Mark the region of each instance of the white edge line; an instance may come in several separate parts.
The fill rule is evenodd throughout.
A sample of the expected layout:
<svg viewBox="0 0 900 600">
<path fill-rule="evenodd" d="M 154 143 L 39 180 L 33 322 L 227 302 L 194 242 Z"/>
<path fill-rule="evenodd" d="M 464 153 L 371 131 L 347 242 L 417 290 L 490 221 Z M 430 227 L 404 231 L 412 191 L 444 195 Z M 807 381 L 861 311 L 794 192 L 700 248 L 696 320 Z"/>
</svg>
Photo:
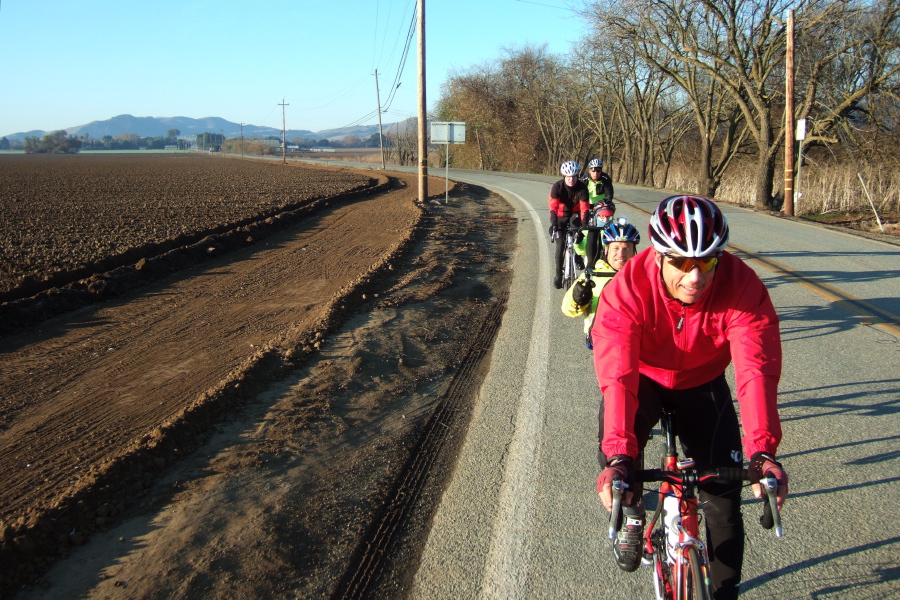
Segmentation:
<svg viewBox="0 0 900 600">
<path fill-rule="evenodd" d="M 499 499 L 499 513 L 494 525 L 491 547 L 488 555 L 479 597 L 511 599 L 524 597 L 530 561 L 529 535 L 534 523 L 536 487 L 540 455 L 540 443 L 549 353 L 550 282 L 548 250 L 543 238 L 543 226 L 535 208 L 521 196 L 503 188 L 495 188 L 518 199 L 532 216 L 538 243 L 538 282 L 533 323 L 525 372 L 525 379 L 518 407 L 513 436 L 508 449 Z"/>
</svg>

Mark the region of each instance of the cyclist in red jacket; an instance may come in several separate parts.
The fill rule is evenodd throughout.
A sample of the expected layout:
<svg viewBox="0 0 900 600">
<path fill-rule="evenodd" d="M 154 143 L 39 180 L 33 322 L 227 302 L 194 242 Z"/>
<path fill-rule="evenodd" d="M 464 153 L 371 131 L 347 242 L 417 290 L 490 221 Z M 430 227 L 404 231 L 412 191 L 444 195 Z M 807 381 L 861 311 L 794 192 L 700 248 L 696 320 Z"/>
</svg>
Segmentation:
<svg viewBox="0 0 900 600">
<path fill-rule="evenodd" d="M 562 289 L 562 268 L 566 242 L 564 231 L 569 225 L 576 227 L 580 226 L 590 207 L 587 186 L 577 178 L 580 167 L 576 161 L 565 161 L 559 169 L 564 178 L 555 182 L 551 188 L 549 200 L 551 232 L 556 229 L 561 231 L 556 241 L 555 269 L 554 286 L 558 289 Z"/>
<path fill-rule="evenodd" d="M 634 489 L 634 460 L 647 441 L 652 427 L 659 421 L 663 404 L 676 407 L 676 431 L 686 456 L 695 459 L 698 470 L 742 465 L 740 429 L 724 369 L 733 362 L 744 436 L 742 444 L 749 461 L 755 496 L 760 497 L 758 479 L 770 472 L 778 481 L 778 503 L 781 507 L 787 494 L 788 475 L 774 457 L 782 434 L 776 403 L 782 360 L 778 319 L 765 286 L 752 269 L 724 249 L 728 240 L 728 225 L 718 206 L 706 198 L 675 195 L 662 201 L 651 217 L 649 232 L 652 246 L 629 261 L 603 291 L 592 331 L 595 367 L 602 396 L 600 415 L 600 460 L 605 466 L 596 483 L 604 507 L 611 509 L 610 481 L 621 478 Z M 707 539 L 715 598 L 736 598 L 743 557 L 744 531 L 740 508 L 740 488 L 728 484 L 701 484 L 700 500 L 705 504 Z M 617 563 L 625 572 L 637 570 L 642 554 L 644 510 L 639 493 L 625 493 L 624 514 L 613 548 Z"/>
</svg>

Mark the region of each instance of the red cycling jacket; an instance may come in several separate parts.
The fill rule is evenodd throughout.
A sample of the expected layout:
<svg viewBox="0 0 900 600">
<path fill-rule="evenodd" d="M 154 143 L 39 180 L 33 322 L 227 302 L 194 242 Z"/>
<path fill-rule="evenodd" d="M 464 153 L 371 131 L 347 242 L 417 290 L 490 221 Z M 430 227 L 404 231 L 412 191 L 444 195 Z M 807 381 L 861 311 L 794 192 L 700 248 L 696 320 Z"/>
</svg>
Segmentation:
<svg viewBox="0 0 900 600">
<path fill-rule="evenodd" d="M 595 369 L 604 401 L 604 430 L 602 448 L 607 457 L 621 454 L 636 457 L 639 451 L 634 431 L 639 375 L 645 375 L 668 389 L 688 389 L 706 383 L 721 375 L 733 359 L 746 456 L 751 456 L 759 450 L 775 454 L 782 435 L 777 408 L 777 389 L 782 367 L 782 354 L 778 319 L 767 290 L 755 272 L 735 256 L 726 252 L 719 259 L 714 278 L 705 294 L 695 304 L 687 305 L 669 297 L 656 262 L 656 250 L 648 248 L 629 261 L 603 290 L 592 330 Z"/>
<path fill-rule="evenodd" d="M 549 209 L 559 217 L 567 217 L 573 214 L 580 214 L 582 220 L 586 220 L 586 214 L 590 209 L 590 205 L 588 189 L 585 183 L 576 179 L 575 185 L 570 188 L 565 184 L 565 180 L 563 179 L 554 183 L 551 188 L 549 200 Z"/>
</svg>

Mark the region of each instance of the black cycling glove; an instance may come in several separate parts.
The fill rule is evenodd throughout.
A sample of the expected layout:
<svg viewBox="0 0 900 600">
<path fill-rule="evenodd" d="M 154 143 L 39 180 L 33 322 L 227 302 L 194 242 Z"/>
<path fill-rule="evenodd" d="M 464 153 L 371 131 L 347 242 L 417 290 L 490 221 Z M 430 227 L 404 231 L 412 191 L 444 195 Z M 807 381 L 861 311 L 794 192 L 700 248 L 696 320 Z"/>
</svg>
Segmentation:
<svg viewBox="0 0 900 600">
<path fill-rule="evenodd" d="M 758 484 L 763 477 L 771 471 L 780 481 L 785 474 L 782 464 L 777 461 L 774 455 L 764 452 L 755 452 L 750 460 L 749 469 L 748 468 L 751 483 Z"/>
<path fill-rule="evenodd" d="M 596 284 L 592 281 L 579 280 L 573 285 L 572 298 L 576 305 L 583 306 L 589 304 L 591 301 L 593 296 L 592 289 Z"/>
</svg>

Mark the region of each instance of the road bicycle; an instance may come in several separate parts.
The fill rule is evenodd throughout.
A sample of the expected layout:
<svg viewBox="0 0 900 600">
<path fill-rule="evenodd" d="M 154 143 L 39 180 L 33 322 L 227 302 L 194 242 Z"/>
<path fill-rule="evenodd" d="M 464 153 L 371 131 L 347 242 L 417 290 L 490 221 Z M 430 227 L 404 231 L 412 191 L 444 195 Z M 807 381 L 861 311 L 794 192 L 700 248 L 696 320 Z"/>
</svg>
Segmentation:
<svg viewBox="0 0 900 600">
<path fill-rule="evenodd" d="M 577 276 L 578 267 L 576 263 L 576 253 L 574 248 L 580 228 L 575 228 L 570 226 L 565 228 L 557 228 L 552 230 L 551 237 L 551 243 L 556 243 L 560 233 L 564 232 L 566 236 L 565 246 L 562 269 L 562 289 L 569 289 L 576 280 Z"/>
<path fill-rule="evenodd" d="M 643 564 L 653 566 L 654 587 L 657 600 L 707 600 L 712 597 L 708 553 L 705 543 L 700 538 L 700 521 L 697 488 L 702 481 L 741 482 L 749 481 L 749 470 L 737 468 L 720 468 L 697 472 L 693 458 L 678 458 L 675 442 L 674 411 L 666 408 L 660 421 L 664 444 L 661 469 L 636 470 L 636 482 L 660 482 L 657 506 L 645 529 Z M 783 531 L 776 498 L 777 480 L 771 476 L 766 476 L 759 481 L 766 494 L 760 524 L 767 529 L 775 528 L 775 537 L 782 537 Z M 622 497 L 626 484 L 620 480 L 614 480 L 612 514 L 609 531 L 610 540 L 615 538 Z"/>
<path fill-rule="evenodd" d="M 595 207 L 588 212 L 586 224 L 576 227 L 568 226 L 564 228 L 554 229 L 551 235 L 551 243 L 555 243 L 560 233 L 565 231 L 566 239 L 566 247 L 564 253 L 562 269 L 562 289 L 568 290 L 574 283 L 578 276 L 577 254 L 575 248 L 579 234 L 583 235 L 587 232 L 602 231 L 613 217 L 600 217 L 598 207 Z"/>
<path fill-rule="evenodd" d="M 601 232 L 614 220 L 614 216 L 602 216 L 600 213 L 601 205 L 596 205 L 588 211 L 586 220 L 580 229 L 581 233 L 588 238 L 585 247 L 585 255 L 590 258 L 591 254 L 595 254 L 594 258 L 599 259 L 602 254 L 602 249 Z"/>
</svg>

